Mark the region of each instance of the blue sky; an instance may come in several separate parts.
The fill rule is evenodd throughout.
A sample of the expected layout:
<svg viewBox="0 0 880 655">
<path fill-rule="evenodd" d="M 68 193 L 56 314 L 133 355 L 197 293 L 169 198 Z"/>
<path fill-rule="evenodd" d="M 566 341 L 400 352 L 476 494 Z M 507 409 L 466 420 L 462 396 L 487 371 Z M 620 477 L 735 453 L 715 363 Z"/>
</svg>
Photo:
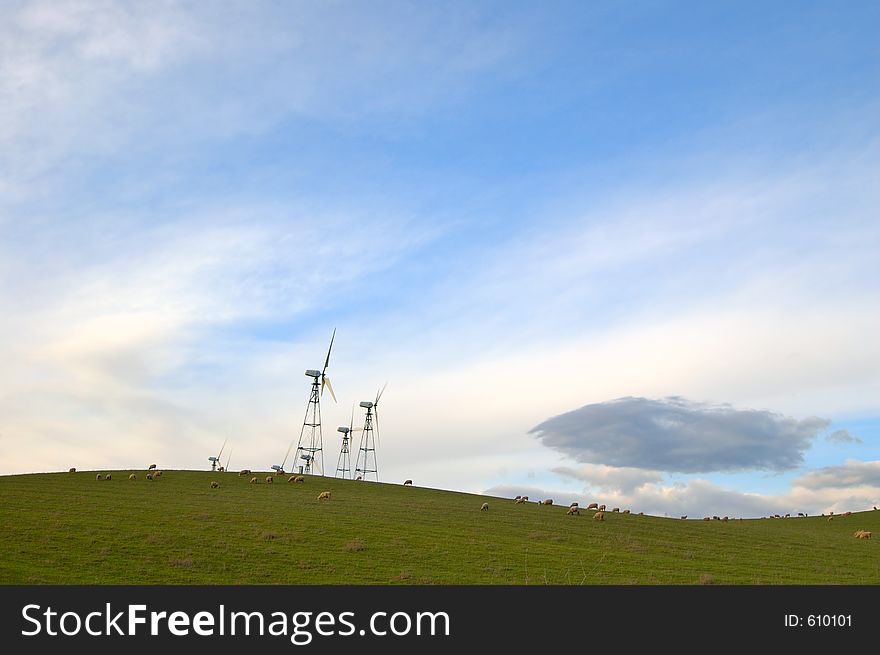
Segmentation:
<svg viewBox="0 0 880 655">
<path fill-rule="evenodd" d="M 303 370 L 319 366 L 332 329 L 339 330 L 330 371 L 340 404 L 324 403 L 326 460 L 336 462 L 336 425 L 387 380 L 379 477 L 453 489 L 597 499 L 657 514 L 743 514 L 861 508 L 880 503 L 880 295 L 877 116 L 880 105 L 879 10 L 874 3 L 423 3 L 152 3 L 82 2 L 4 2 L 0 39 L 0 428 L 1 472 L 134 467 L 158 460 L 166 468 L 199 468 L 226 437 L 235 446 L 232 467 L 263 468 L 279 460 L 299 430 L 309 390 Z M 635 440 L 641 457 L 597 451 L 597 433 Z M 710 439 L 662 422 L 671 398 L 681 398 L 678 422 L 713 425 Z M 691 470 L 678 472 L 658 447 L 691 450 L 697 440 L 700 451 Z M 539 438 L 532 429 L 554 418 L 568 431 Z"/>
</svg>

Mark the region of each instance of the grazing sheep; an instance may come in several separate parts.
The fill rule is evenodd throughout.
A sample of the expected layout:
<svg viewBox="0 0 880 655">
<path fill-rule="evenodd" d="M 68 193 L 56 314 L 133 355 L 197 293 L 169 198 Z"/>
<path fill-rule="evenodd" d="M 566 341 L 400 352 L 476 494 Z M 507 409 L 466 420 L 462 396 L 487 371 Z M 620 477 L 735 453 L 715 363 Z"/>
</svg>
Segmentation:
<svg viewBox="0 0 880 655">
<path fill-rule="evenodd" d="M 284 470 L 282 469 L 277 469 L 274 474 L 275 476 L 279 476 L 285 474 Z"/>
<path fill-rule="evenodd" d="M 297 483 L 303 483 L 305 480 L 304 476 L 300 475 L 298 475 L 294 478 L 294 482 Z"/>
<path fill-rule="evenodd" d="M 872 535 L 871 531 L 859 530 L 854 533 L 855 537 L 859 539 L 870 539 Z"/>
<path fill-rule="evenodd" d="M 250 473 L 252 472 L 248 469 L 243 469 L 237 474 L 241 477 L 252 474 Z"/>
<path fill-rule="evenodd" d="M 212 481 L 211 484 L 211 488 L 219 488 L 220 484 L 216 481 Z"/>
<path fill-rule="evenodd" d="M 686 520 L 687 519 L 687 515 L 683 515 L 679 518 L 682 520 Z"/>
<path fill-rule="evenodd" d="M 629 509 L 624 509 L 622 512 L 622 514 L 629 514 L 631 513 Z"/>
<path fill-rule="evenodd" d="M 570 502 L 570 507 L 577 507 L 579 506 L 578 502 L 572 502 L 571 504 Z"/>
<path fill-rule="evenodd" d="M 846 517 L 851 515 L 853 513 L 850 511 L 848 511 L 844 513 L 845 518 Z"/>
<path fill-rule="evenodd" d="M 834 518 L 833 515 L 829 515 L 827 519 L 828 523 L 829 522 L 833 521 Z"/>
<path fill-rule="evenodd" d="M 707 516 L 702 519 L 704 521 L 711 521 L 711 518 Z"/>
<path fill-rule="evenodd" d="M 265 481 L 270 484 L 273 483 L 273 476 L 269 475 L 270 476 L 266 476 Z"/>
<path fill-rule="evenodd" d="M 723 516 L 725 517 L 722 517 L 721 521 L 726 523 L 727 522 L 729 521 L 729 517 L 727 516 Z"/>
<path fill-rule="evenodd" d="M 804 514 L 800 512 L 798 513 L 798 517 L 805 517 L 805 514 Z"/>
<path fill-rule="evenodd" d="M 136 474 L 131 473 L 128 477 L 129 480 L 132 481 L 136 480 Z"/>
<path fill-rule="evenodd" d="M 355 480 L 358 481 L 362 481 L 363 479 L 363 477 L 359 475 L 360 476 L 357 476 Z"/>
<path fill-rule="evenodd" d="M 414 482 L 410 479 L 408 479 L 403 482 L 404 486 L 409 485 L 410 487 L 413 483 Z"/>
<path fill-rule="evenodd" d="M 527 502 L 529 499 L 529 497 L 527 496 L 522 496 L 523 500 Z"/>
<path fill-rule="evenodd" d="M 291 475 L 288 479 L 287 481 L 288 483 L 292 483 L 294 482 L 296 477 L 295 475 Z"/>
<path fill-rule="evenodd" d="M 784 517 L 785 518 L 790 518 L 790 513 L 786 513 Z"/>
<path fill-rule="evenodd" d="M 599 505 L 597 509 L 601 512 L 604 512 L 606 508 L 606 505 L 604 504 L 600 505 Z"/>
<path fill-rule="evenodd" d="M 604 521 L 604 515 L 605 517 L 604 511 L 597 511 L 593 516 L 593 520 L 596 521 Z"/>
<path fill-rule="evenodd" d="M 149 473 L 145 475 L 146 479 L 150 481 L 153 481 L 154 477 L 154 475 Z"/>
<path fill-rule="evenodd" d="M 76 472 L 76 468 L 70 468 L 69 471 L 69 473 L 74 473 Z"/>
<path fill-rule="evenodd" d="M 105 478 L 105 481 L 111 481 L 112 479 L 112 474 L 107 474 Z"/>
<path fill-rule="evenodd" d="M 574 505 L 570 507 L 569 508 L 567 512 L 567 515 L 579 515 L 579 509 L 576 505 Z"/>
<path fill-rule="evenodd" d="M 720 518 L 719 516 L 713 515 L 712 518 L 712 520 L 720 520 Z"/>
<path fill-rule="evenodd" d="M 525 499 L 521 497 L 517 497 L 515 500 L 515 504 L 521 504 L 525 503 Z"/>
<path fill-rule="evenodd" d="M 551 499 L 545 499 L 545 500 L 538 504 L 549 506 L 553 504 L 553 500 Z"/>
<path fill-rule="evenodd" d="M 515 501 L 519 501 L 522 497 L 519 495 L 517 495 L 514 499 Z"/>
<path fill-rule="evenodd" d="M 329 491 L 323 491 L 318 495 L 317 499 L 320 500 L 330 499 L 331 497 L 331 492 Z"/>
<path fill-rule="evenodd" d="M 644 514 L 644 512 L 639 512 L 638 514 L 639 516 L 643 516 Z"/>
<path fill-rule="evenodd" d="M 157 478 L 162 476 L 162 471 L 155 471 L 153 474 L 154 478 Z"/>
<path fill-rule="evenodd" d="M 589 504 L 587 508 L 589 510 L 598 510 L 598 503 L 594 503 L 596 502 Z"/>
<path fill-rule="evenodd" d="M 834 512 L 833 511 L 829 511 L 829 516 L 833 516 L 834 514 Z"/>
<path fill-rule="evenodd" d="M 258 482 L 257 477 L 253 477 L 250 479 L 250 483 L 254 484 Z"/>
<path fill-rule="evenodd" d="M 615 512 L 619 513 L 620 512 L 620 508 L 618 507 L 612 508 L 611 512 Z"/>
<path fill-rule="evenodd" d="M 96 481 L 100 481 L 103 480 L 103 476 L 101 474 L 97 474 L 96 477 Z"/>
<path fill-rule="evenodd" d="M 153 470 L 157 468 L 157 466 L 154 462 L 153 464 L 150 464 L 149 468 L 148 466 L 148 470 Z"/>
<path fill-rule="evenodd" d="M 487 511 L 489 510 L 489 506 L 488 502 L 485 502 L 481 505 L 480 510 L 481 511 Z"/>
</svg>

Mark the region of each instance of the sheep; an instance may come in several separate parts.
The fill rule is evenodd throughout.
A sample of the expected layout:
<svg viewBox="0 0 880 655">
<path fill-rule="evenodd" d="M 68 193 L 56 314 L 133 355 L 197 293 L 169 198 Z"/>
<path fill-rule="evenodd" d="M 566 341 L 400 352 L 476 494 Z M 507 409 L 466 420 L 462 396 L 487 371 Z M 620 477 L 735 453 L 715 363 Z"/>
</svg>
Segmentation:
<svg viewBox="0 0 880 655">
<path fill-rule="evenodd" d="M 294 482 L 297 483 L 304 483 L 305 479 L 304 476 L 300 475 L 298 475 L 294 478 Z"/>
<path fill-rule="evenodd" d="M 590 503 L 587 508 L 589 510 L 598 510 L 598 503 L 593 502 L 595 503 Z"/>
<path fill-rule="evenodd" d="M 215 488 L 213 489 L 219 488 L 220 484 L 216 481 L 212 481 L 211 484 L 211 488 Z"/>
<path fill-rule="evenodd" d="M 553 504 L 553 500 L 551 499 L 545 499 L 545 500 L 538 504 L 549 506 Z"/>
<path fill-rule="evenodd" d="M 729 517 L 727 516 L 725 516 L 721 518 L 721 521 L 726 523 L 727 522 L 729 521 Z"/>
<path fill-rule="evenodd" d="M 687 515 L 683 515 L 679 518 L 682 520 L 686 520 L 687 519 Z"/>
<path fill-rule="evenodd" d="M 521 504 L 525 503 L 525 500 L 521 497 L 517 497 L 515 500 L 515 504 Z"/>
<path fill-rule="evenodd" d="M 604 512 L 606 508 L 606 505 L 604 504 L 600 505 L 599 505 L 597 509 L 601 512 Z"/>
<path fill-rule="evenodd" d="M 620 508 L 618 507 L 614 507 L 616 508 L 612 508 L 612 512 L 620 513 Z"/>
<path fill-rule="evenodd" d="M 256 484 L 258 481 L 257 477 L 252 477 L 249 482 L 252 484 Z"/>
<path fill-rule="evenodd" d="M 833 515 L 829 515 L 827 519 L 828 523 L 829 522 L 833 521 L 834 518 Z"/>
<path fill-rule="evenodd" d="M 847 517 L 851 515 L 853 513 L 850 511 L 848 511 L 844 513 L 844 516 Z"/>
<path fill-rule="evenodd" d="M 288 479 L 287 481 L 288 483 L 292 483 L 294 482 L 296 477 L 295 475 L 291 475 Z"/>
<path fill-rule="evenodd" d="M 596 521 L 604 521 L 604 511 L 597 511 L 593 516 L 593 520 Z"/>
<path fill-rule="evenodd" d="M 150 481 L 153 481 L 154 479 L 154 475 L 149 473 L 145 475 L 145 478 Z"/>
<path fill-rule="evenodd" d="M 523 498 L 524 502 L 526 502 L 530 499 L 528 498 L 530 497 L 526 496 L 521 497 Z"/>
<path fill-rule="evenodd" d="M 136 474 L 133 473 L 128 476 L 128 478 L 131 482 L 132 481 L 136 480 Z"/>
<path fill-rule="evenodd" d="M 579 509 L 576 505 L 574 505 L 570 507 L 569 508 L 567 512 L 567 515 L 579 515 Z"/>
<path fill-rule="evenodd" d="M 719 520 L 720 522 L 720 517 L 716 515 L 713 515 L 712 518 L 712 520 Z"/>
<path fill-rule="evenodd" d="M 111 481 L 112 479 L 112 474 L 107 474 L 105 478 L 105 481 Z"/>
<path fill-rule="evenodd" d="M 267 476 L 266 475 L 265 481 L 270 484 L 273 483 L 273 476 L 271 475 Z"/>
<path fill-rule="evenodd" d="M 96 477 L 96 481 L 100 481 L 103 480 L 103 476 L 101 474 L 97 474 Z"/>
<path fill-rule="evenodd" d="M 570 507 L 577 507 L 579 506 L 578 502 L 572 502 L 571 504 L 570 502 Z"/>
<path fill-rule="evenodd" d="M 331 492 L 329 491 L 323 491 L 318 495 L 317 499 L 320 500 L 329 500 L 331 497 Z"/>
<path fill-rule="evenodd" d="M 870 539 L 872 535 L 871 531 L 859 530 L 854 533 L 855 537 L 859 539 Z"/>
<path fill-rule="evenodd" d="M 622 512 L 622 514 L 629 514 L 632 512 L 628 509 L 624 509 Z"/>
<path fill-rule="evenodd" d="M 805 517 L 805 514 L 800 512 L 798 512 L 798 517 Z"/>
<path fill-rule="evenodd" d="M 784 517 L 785 518 L 790 518 L 790 513 L 786 513 Z"/>
<path fill-rule="evenodd" d="M 277 476 L 283 475 L 285 473 L 283 469 L 279 469 L 275 471 L 274 475 Z"/>
<path fill-rule="evenodd" d="M 239 477 L 241 477 L 252 474 L 251 473 L 251 471 L 247 469 L 243 469 L 238 473 Z"/>
<path fill-rule="evenodd" d="M 358 481 L 362 481 L 363 479 L 363 477 L 359 475 L 358 475 L 355 480 Z"/>
<path fill-rule="evenodd" d="M 69 471 L 69 473 L 76 473 L 76 468 L 70 468 Z"/>
<path fill-rule="evenodd" d="M 711 521 L 711 518 L 707 516 L 702 519 L 704 521 Z"/>
<path fill-rule="evenodd" d="M 873 506 L 873 510 L 876 511 L 879 509 L 875 506 Z"/>
<path fill-rule="evenodd" d="M 155 471 L 153 474 L 154 478 L 158 478 L 158 477 L 162 476 L 163 472 L 161 471 Z"/>
<path fill-rule="evenodd" d="M 643 516 L 644 514 L 644 512 L 639 512 L 638 514 L 639 516 Z"/>
<path fill-rule="evenodd" d="M 488 502 L 485 502 L 481 505 L 480 510 L 481 511 L 487 511 L 489 510 L 489 506 Z"/>
<path fill-rule="evenodd" d="M 154 463 L 149 465 L 148 470 L 155 470 L 157 467 L 158 466 Z"/>
<path fill-rule="evenodd" d="M 412 486 L 413 482 L 411 479 L 408 479 L 404 481 L 403 485 L 405 486 L 410 485 L 408 486 Z"/>
</svg>

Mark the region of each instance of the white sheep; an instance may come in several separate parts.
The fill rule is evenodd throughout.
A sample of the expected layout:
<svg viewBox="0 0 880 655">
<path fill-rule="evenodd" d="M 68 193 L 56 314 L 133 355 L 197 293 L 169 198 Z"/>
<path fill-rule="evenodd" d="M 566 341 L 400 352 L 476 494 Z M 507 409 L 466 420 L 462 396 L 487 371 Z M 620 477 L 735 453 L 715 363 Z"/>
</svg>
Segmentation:
<svg viewBox="0 0 880 655">
<path fill-rule="evenodd" d="M 570 506 L 567 512 L 567 515 L 579 515 L 579 508 L 575 505 L 571 505 L 573 506 Z"/>
<path fill-rule="evenodd" d="M 266 476 L 265 481 L 270 484 L 273 483 L 273 476 L 269 475 L 270 476 Z"/>
<path fill-rule="evenodd" d="M 481 505 L 480 510 L 481 511 L 487 511 L 489 510 L 489 506 L 488 502 L 485 502 Z"/>
<path fill-rule="evenodd" d="M 107 474 L 105 478 L 105 481 L 111 481 L 112 479 L 112 474 Z"/>
<path fill-rule="evenodd" d="M 131 482 L 132 481 L 136 480 L 136 474 L 133 473 L 128 476 L 128 478 Z"/>
<path fill-rule="evenodd" d="M 220 486 L 219 482 L 215 481 L 212 481 L 211 484 L 211 488 L 219 488 Z"/>
<path fill-rule="evenodd" d="M 525 503 L 525 500 L 521 497 L 517 497 L 515 500 L 515 504 L 521 504 Z"/>
<path fill-rule="evenodd" d="M 318 495 L 317 499 L 320 500 L 329 500 L 331 497 L 331 492 L 329 491 L 323 491 Z"/>
<path fill-rule="evenodd" d="M 96 481 L 100 481 L 103 480 L 103 477 L 100 473 L 96 475 Z"/>
<path fill-rule="evenodd" d="M 604 515 L 605 517 L 604 511 L 597 511 L 593 516 L 593 520 L 596 521 L 604 521 Z"/>
<path fill-rule="evenodd" d="M 258 482 L 257 477 L 252 477 L 249 482 L 253 484 L 255 484 Z"/>
<path fill-rule="evenodd" d="M 587 508 L 589 510 L 598 510 L 598 503 L 593 502 L 595 503 L 590 503 Z"/>
<path fill-rule="evenodd" d="M 545 500 L 538 504 L 549 506 L 553 504 L 553 500 L 551 499 L 545 499 Z"/>
<path fill-rule="evenodd" d="M 150 481 L 153 481 L 154 477 L 153 474 L 148 473 L 148 474 L 145 475 L 145 478 Z"/>
</svg>

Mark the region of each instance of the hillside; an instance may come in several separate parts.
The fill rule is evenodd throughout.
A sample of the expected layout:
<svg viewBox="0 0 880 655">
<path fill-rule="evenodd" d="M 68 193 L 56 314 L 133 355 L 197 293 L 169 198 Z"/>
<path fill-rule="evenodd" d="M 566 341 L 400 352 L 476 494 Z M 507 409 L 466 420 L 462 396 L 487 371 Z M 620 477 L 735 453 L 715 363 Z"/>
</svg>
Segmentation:
<svg viewBox="0 0 880 655">
<path fill-rule="evenodd" d="M 605 523 L 594 522 L 585 510 L 580 516 L 565 516 L 566 508 L 515 504 L 510 500 L 412 487 L 308 477 L 303 484 L 287 484 L 286 476 L 273 483 L 251 484 L 236 474 L 168 470 L 155 482 L 144 480 L 144 471 L 136 471 L 137 481 L 128 481 L 129 471 L 111 471 L 114 480 L 97 482 L 93 472 L 0 476 L 0 583 L 203 584 L 718 584 L 874 584 L 880 582 L 880 512 L 861 512 L 829 522 L 821 517 L 710 522 L 607 513 Z M 873 531 L 874 539 L 858 540 L 851 535 L 857 528 Z M 322 490 L 333 491 L 330 501 L 316 500 Z M 489 501 L 489 512 L 478 511 L 483 501 Z M 220 489 L 209 487 L 212 480 L 220 481 Z"/>
</svg>

